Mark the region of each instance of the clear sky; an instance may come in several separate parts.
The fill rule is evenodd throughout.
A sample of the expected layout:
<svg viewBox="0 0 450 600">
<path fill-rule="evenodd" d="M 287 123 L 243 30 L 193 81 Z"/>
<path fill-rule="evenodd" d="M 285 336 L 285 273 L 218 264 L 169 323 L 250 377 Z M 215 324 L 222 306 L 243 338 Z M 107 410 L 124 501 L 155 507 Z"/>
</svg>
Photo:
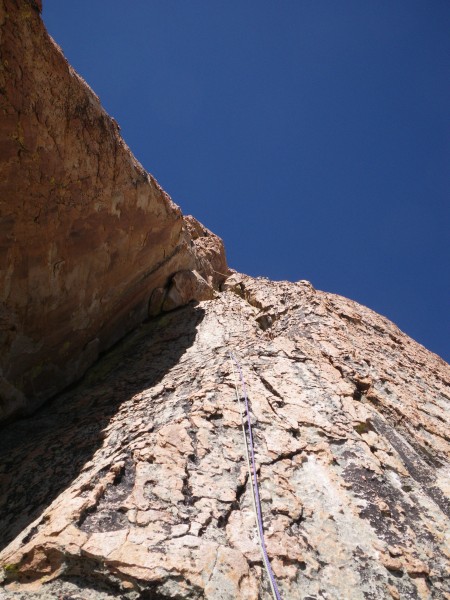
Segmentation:
<svg viewBox="0 0 450 600">
<path fill-rule="evenodd" d="M 80 0 L 74 1 L 44 0 L 44 22 L 70 62 L 100 97 L 105 109 L 119 122 L 125 140 L 145 168 L 152 173 L 186 214 L 192 214 L 225 240 L 229 264 L 236 270 L 273 279 L 310 280 L 316 288 L 347 296 L 383 314 L 423 345 L 450 361 L 450 4 L 448 0 L 137 0 Z"/>
</svg>

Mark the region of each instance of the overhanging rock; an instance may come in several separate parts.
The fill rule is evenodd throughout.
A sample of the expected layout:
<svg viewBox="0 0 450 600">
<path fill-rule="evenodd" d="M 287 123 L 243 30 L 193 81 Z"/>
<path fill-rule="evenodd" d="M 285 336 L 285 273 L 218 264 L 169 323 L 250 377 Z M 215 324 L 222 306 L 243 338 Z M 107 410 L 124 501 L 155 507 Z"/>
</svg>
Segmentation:
<svg viewBox="0 0 450 600">
<path fill-rule="evenodd" d="M 100 354 L 147 317 L 149 302 L 155 289 L 167 287 L 176 272 L 195 271 L 212 287 L 217 287 L 228 273 L 223 245 L 220 239 L 190 217 L 185 221 L 180 210 L 133 156 L 120 135 L 118 125 L 103 109 L 97 96 L 71 67 L 46 31 L 39 14 L 39 2 L 0 0 L 0 231 L 0 420 L 32 411 L 44 401 L 80 377 Z"/>
</svg>

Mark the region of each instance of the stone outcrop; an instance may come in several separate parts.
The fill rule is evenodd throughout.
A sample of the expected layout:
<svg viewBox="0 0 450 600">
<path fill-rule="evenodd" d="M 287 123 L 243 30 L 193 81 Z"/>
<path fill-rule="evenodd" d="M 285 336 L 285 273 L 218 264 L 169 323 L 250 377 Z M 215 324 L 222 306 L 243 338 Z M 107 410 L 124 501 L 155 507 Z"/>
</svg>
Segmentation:
<svg viewBox="0 0 450 600">
<path fill-rule="evenodd" d="M 16 414 L 29 412 L 82 375 L 100 354 L 147 317 L 160 310 L 164 301 L 172 307 L 176 301 L 208 298 L 228 273 L 222 241 L 190 217 L 185 220 L 180 210 L 133 156 L 121 137 L 117 123 L 105 113 L 98 98 L 69 65 L 60 50 L 47 33 L 39 15 L 40 3 L 26 0 L 0 0 L 0 420 Z M 190 289 L 174 294 L 182 280 L 188 281 Z"/>
<path fill-rule="evenodd" d="M 267 551 L 283 599 L 450 600 L 449 410 L 450 367 L 371 310 L 339 296 L 316 291 L 308 281 L 293 283 L 255 279 L 228 270 L 222 241 L 190 216 L 186 217 L 131 154 L 121 138 L 117 124 L 104 113 L 97 97 L 71 68 L 42 25 L 39 0 L 0 0 L 0 420 L 22 415 L 23 419 L 3 423 L 0 435 L 0 600 L 127 600 L 268 600 L 270 592 L 258 545 L 230 350 L 242 365 L 250 402 Z"/>
<path fill-rule="evenodd" d="M 2 532 L 3 598 L 151 599 L 269 599 L 270 595 L 258 547 L 239 414 L 228 351 L 234 351 L 242 366 L 251 405 L 267 549 L 283 599 L 450 599 L 448 425 L 450 366 L 405 335 L 388 320 L 347 299 L 315 290 L 309 282 L 275 282 L 232 274 L 217 297 L 157 316 L 121 342 L 92 369 L 80 384 L 31 417 L 4 428 L 0 440 L 2 463 L 0 526 Z"/>
</svg>

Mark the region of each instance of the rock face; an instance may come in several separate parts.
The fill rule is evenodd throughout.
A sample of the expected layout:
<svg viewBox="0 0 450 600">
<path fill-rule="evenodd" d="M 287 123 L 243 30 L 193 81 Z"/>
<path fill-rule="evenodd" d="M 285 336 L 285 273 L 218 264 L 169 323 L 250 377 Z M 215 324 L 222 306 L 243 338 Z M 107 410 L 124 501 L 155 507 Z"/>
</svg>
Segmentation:
<svg viewBox="0 0 450 600">
<path fill-rule="evenodd" d="M 178 301 L 209 298 L 228 273 L 222 242 L 192 218 L 185 220 L 179 209 L 134 158 L 120 136 L 117 124 L 103 111 L 98 98 L 68 64 L 58 47 L 48 35 L 39 16 L 40 3 L 26 0 L 0 0 L 0 421 L 15 414 L 29 412 L 82 375 L 101 353 L 147 317 L 150 303 L 150 314 L 161 311 L 172 277 L 179 271 L 185 272 L 176 281 L 189 281 L 189 289 L 171 293 L 167 304 L 172 307 Z"/>
<path fill-rule="evenodd" d="M 41 24 L 38 0 L 0 0 L 0 420 L 22 414 L 23 419 L 3 424 L 0 437 L 0 598 L 47 600 L 269 599 L 270 593 L 258 546 L 230 350 L 242 365 L 250 400 L 267 551 L 283 599 L 450 600 L 449 493 L 450 439 L 447 422 L 450 399 L 450 367 L 403 334 L 392 323 L 350 300 L 317 291 L 308 282 L 288 283 L 252 278 L 228 271 L 222 242 L 192 217 L 185 217 L 130 153 L 96 96 L 70 67 Z M 31 416 L 26 416 L 52 395 L 53 399 Z M 58 395 L 54 394 L 84 375 L 80 382 Z"/>
<path fill-rule="evenodd" d="M 250 399 L 267 548 L 283 599 L 450 599 L 449 565 L 449 434 L 446 422 L 449 405 L 450 367 L 404 334 L 388 320 L 349 300 L 315 290 L 308 282 L 274 282 L 234 274 L 227 279 L 219 296 L 153 318 L 102 358 L 77 387 L 62 395 L 32 417 L 6 426 L 0 438 L 3 499 L 0 508 L 4 586 L 0 598 L 154 599 L 269 599 L 270 595 L 259 552 L 229 351 L 234 351 L 242 367 Z"/>
</svg>

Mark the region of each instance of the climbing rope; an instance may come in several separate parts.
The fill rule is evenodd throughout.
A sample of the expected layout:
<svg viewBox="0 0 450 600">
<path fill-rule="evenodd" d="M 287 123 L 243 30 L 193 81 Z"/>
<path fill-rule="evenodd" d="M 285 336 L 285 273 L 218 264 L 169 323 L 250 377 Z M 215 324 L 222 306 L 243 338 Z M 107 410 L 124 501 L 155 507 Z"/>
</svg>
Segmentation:
<svg viewBox="0 0 450 600">
<path fill-rule="evenodd" d="M 240 365 L 233 353 L 229 352 L 232 366 L 236 395 L 240 410 L 246 458 L 249 476 L 252 483 L 250 487 L 252 495 L 253 504 L 257 526 L 259 544 L 263 559 L 264 564 L 268 577 L 272 593 L 275 600 L 281 600 L 281 598 L 266 550 L 264 536 L 263 523 L 260 500 L 255 459 L 254 447 L 249 406 L 244 376 Z M 241 385 L 245 404 L 245 411 L 247 420 L 248 442 L 245 427 L 245 415 L 242 406 L 241 397 L 238 390 L 238 385 L 234 366 L 235 364 L 240 376 Z"/>
</svg>

